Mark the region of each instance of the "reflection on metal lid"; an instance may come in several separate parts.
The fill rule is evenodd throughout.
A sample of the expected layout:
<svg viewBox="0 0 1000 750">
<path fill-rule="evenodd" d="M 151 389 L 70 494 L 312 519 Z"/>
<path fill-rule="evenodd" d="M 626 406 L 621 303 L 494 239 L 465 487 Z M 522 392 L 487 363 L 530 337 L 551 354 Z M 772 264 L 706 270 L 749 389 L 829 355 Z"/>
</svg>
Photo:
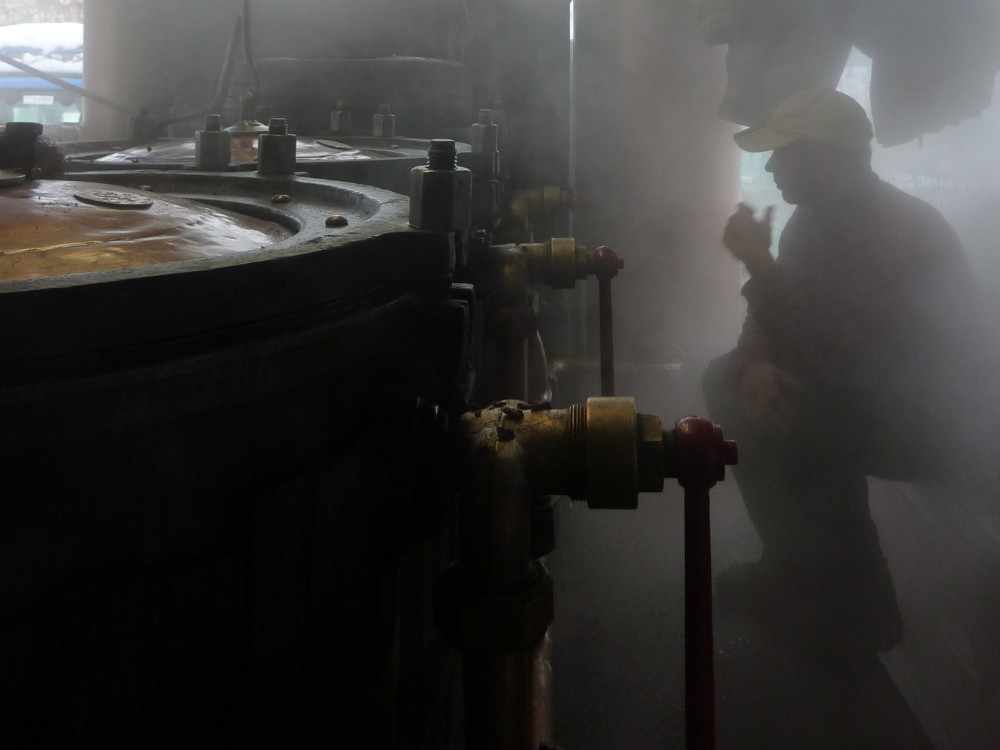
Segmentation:
<svg viewBox="0 0 1000 750">
<path fill-rule="evenodd" d="M 24 174 L 10 170 L 0 170 L 0 187 L 4 187 L 21 184 L 26 181 L 26 176 Z"/>
<path fill-rule="evenodd" d="M 0 213 L 4 218 L 4 230 L 0 236 L 0 280 L 44 277 L 233 255 L 267 246 L 290 235 L 290 231 L 273 223 L 178 198 L 117 187 L 112 190 L 95 183 L 40 181 L 0 190 Z M 123 207 L 144 209 L 122 211 Z"/>
<path fill-rule="evenodd" d="M 419 160 L 425 159 L 429 142 L 410 139 L 395 139 L 368 137 L 348 137 L 337 140 L 325 138 L 307 138 L 299 136 L 296 145 L 296 159 L 300 162 L 330 162 L 363 161 L 408 157 Z M 195 165 L 195 146 L 193 140 L 171 140 L 133 147 L 92 159 L 95 164 L 117 164 L 152 165 L 172 163 L 182 165 Z M 245 150 L 252 151 L 252 156 L 245 159 L 235 159 L 234 163 L 253 161 L 256 157 L 256 143 L 254 139 Z"/>
</svg>

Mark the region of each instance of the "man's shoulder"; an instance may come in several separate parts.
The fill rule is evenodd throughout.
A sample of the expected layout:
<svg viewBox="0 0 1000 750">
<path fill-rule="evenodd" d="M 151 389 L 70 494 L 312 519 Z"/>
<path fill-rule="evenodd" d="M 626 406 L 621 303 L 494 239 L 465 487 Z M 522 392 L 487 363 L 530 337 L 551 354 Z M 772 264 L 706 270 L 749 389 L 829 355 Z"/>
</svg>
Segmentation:
<svg viewBox="0 0 1000 750">
<path fill-rule="evenodd" d="M 871 207 L 878 218 L 883 218 L 887 216 L 905 216 L 912 221 L 917 221 L 924 225 L 932 225 L 944 228 L 949 227 L 947 221 L 937 208 L 925 201 L 911 194 L 892 184 L 880 179 L 873 190 L 871 198 Z"/>
<path fill-rule="evenodd" d="M 961 243 L 955 232 L 939 210 L 927 202 L 881 179 L 873 192 L 866 223 L 868 230 L 882 242 L 906 245 L 909 253 L 918 253 L 922 249 L 928 252 L 961 252 Z"/>
</svg>

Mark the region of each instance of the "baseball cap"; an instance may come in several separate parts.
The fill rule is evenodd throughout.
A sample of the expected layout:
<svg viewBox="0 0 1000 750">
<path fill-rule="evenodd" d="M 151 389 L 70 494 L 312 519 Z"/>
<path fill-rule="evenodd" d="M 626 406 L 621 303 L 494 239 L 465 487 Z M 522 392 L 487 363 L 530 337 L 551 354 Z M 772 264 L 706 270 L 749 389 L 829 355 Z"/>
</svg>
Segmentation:
<svg viewBox="0 0 1000 750">
<path fill-rule="evenodd" d="M 763 122 L 741 131 L 733 137 L 742 150 L 750 152 L 770 151 L 800 140 L 850 148 L 868 146 L 873 134 L 871 123 L 862 107 L 852 97 L 830 88 L 813 88 L 791 95 L 778 104 L 773 113 Z"/>
</svg>

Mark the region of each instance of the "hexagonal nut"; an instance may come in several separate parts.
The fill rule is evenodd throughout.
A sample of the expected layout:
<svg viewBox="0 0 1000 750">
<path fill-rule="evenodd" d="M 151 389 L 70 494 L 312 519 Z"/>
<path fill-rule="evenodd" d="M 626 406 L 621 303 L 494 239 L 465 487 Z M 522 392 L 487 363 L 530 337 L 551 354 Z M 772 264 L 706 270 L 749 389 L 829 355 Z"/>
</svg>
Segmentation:
<svg viewBox="0 0 1000 750">
<path fill-rule="evenodd" d="M 661 492 L 664 485 L 664 469 L 663 436 L 661 421 L 656 415 L 644 414 L 636 414 L 637 464 L 637 484 L 639 492 Z"/>
<path fill-rule="evenodd" d="M 433 170 L 426 167 L 416 167 L 411 171 L 410 192 L 410 225 L 419 229 L 435 231 L 460 231 L 468 228 L 471 224 L 472 173 L 467 169 L 460 167 L 448 170 Z"/>
<path fill-rule="evenodd" d="M 349 134 L 352 129 L 352 111 L 338 110 L 331 111 L 330 118 L 330 130 L 335 134 Z"/>
<path fill-rule="evenodd" d="M 373 116 L 373 137 L 395 137 L 395 115 L 387 113 L 378 113 Z"/>
<path fill-rule="evenodd" d="M 470 147 L 473 152 L 481 152 L 492 153 L 497 151 L 499 146 L 499 127 L 493 123 L 486 124 L 476 123 L 471 126 L 470 137 Z"/>
</svg>

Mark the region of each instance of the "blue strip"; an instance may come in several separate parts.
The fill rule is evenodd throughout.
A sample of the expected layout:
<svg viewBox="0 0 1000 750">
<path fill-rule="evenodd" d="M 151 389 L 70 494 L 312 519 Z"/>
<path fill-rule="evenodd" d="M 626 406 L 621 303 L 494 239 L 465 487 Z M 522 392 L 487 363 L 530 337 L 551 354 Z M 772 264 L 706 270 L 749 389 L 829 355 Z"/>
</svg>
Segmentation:
<svg viewBox="0 0 1000 750">
<path fill-rule="evenodd" d="M 38 78 L 27 76 L 0 76 L 0 90 L 15 89 L 64 90 L 55 84 Z M 60 79 L 77 86 L 82 86 L 82 79 L 77 77 L 60 77 Z"/>
</svg>

